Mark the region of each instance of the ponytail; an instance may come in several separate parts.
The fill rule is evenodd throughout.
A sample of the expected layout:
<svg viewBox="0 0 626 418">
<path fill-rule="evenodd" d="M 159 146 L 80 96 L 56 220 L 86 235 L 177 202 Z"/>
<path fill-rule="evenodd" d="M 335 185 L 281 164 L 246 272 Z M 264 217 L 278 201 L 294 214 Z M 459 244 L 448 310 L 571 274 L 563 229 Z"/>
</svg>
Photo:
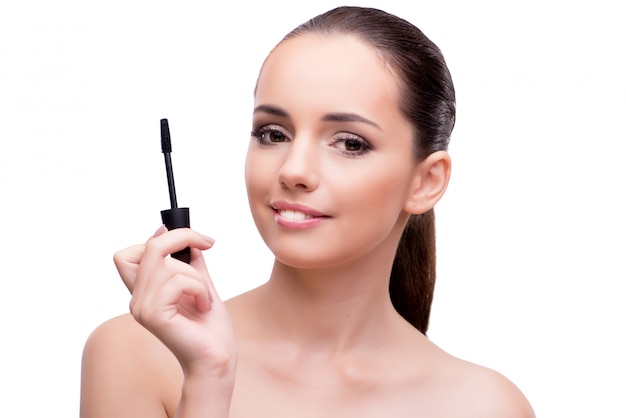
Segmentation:
<svg viewBox="0 0 626 418">
<path fill-rule="evenodd" d="M 411 215 L 406 225 L 399 243 L 391 274 L 389 288 L 391 299 L 394 307 L 403 317 L 423 334 L 427 332 L 436 276 L 435 223 L 434 209 L 432 209 L 421 215 Z"/>
</svg>

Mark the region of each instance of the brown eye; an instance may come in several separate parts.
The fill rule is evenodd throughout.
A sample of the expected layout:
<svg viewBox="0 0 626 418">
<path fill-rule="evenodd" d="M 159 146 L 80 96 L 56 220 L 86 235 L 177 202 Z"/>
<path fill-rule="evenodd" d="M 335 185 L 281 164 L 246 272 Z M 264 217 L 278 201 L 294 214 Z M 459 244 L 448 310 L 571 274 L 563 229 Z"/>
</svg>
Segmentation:
<svg viewBox="0 0 626 418">
<path fill-rule="evenodd" d="M 365 154 L 372 150 L 373 146 L 363 138 L 354 134 L 341 134 L 333 138 L 330 145 L 340 151 L 344 155 L 348 157 L 357 157 Z"/>
<path fill-rule="evenodd" d="M 346 139 L 344 143 L 345 149 L 346 151 L 350 151 L 354 152 L 356 151 L 360 151 L 362 147 L 362 143 L 361 142 L 354 139 Z"/>
<path fill-rule="evenodd" d="M 272 145 L 284 143 L 289 141 L 289 137 L 282 130 L 277 127 L 275 128 L 272 126 L 266 126 L 252 132 L 251 136 L 255 138 L 260 144 L 265 145 Z"/>
<path fill-rule="evenodd" d="M 266 137 L 269 142 L 277 143 L 278 142 L 282 142 L 286 139 L 282 132 L 275 130 L 271 130 L 273 131 L 266 132 Z"/>
</svg>

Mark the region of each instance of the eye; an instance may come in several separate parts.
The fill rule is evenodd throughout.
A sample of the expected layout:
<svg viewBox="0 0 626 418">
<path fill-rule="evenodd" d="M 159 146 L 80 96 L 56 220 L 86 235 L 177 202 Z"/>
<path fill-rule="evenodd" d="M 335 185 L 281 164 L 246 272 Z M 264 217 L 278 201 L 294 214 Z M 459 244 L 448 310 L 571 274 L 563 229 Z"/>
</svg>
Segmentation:
<svg viewBox="0 0 626 418">
<path fill-rule="evenodd" d="M 352 134 L 343 134 L 335 138 L 331 144 L 333 147 L 337 148 L 344 154 L 352 157 L 362 155 L 373 149 L 372 145 L 368 142 L 362 138 L 356 135 Z"/>
<path fill-rule="evenodd" d="M 356 152 L 360 151 L 363 147 L 363 143 L 354 139 L 346 139 L 344 142 L 344 147 L 347 151 Z"/>
<path fill-rule="evenodd" d="M 268 145 L 286 142 L 290 139 L 288 137 L 278 126 L 264 126 L 256 130 L 252 131 L 251 134 L 252 137 L 256 138 L 259 143 Z"/>
</svg>

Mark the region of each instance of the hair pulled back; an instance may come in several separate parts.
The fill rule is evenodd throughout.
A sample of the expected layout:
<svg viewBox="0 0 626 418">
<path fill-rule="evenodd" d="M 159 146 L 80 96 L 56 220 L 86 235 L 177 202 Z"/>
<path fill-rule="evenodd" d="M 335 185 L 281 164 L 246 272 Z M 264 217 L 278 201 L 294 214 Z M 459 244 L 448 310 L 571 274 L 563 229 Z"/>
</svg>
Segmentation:
<svg viewBox="0 0 626 418">
<path fill-rule="evenodd" d="M 446 150 L 455 121 L 455 92 L 451 77 L 440 49 L 416 27 L 404 19 L 377 9 L 356 7 L 340 7 L 317 16 L 294 29 L 283 39 L 288 39 L 305 33 L 336 34 L 348 34 L 356 36 L 367 43 L 377 51 L 398 79 L 402 96 L 399 106 L 404 115 L 412 123 L 414 134 L 414 149 L 416 161 L 420 161 L 435 151 Z M 399 243 L 392 270 L 389 287 L 391 299 L 395 308 L 406 320 L 423 333 L 427 331 L 436 277 L 435 222 L 434 213 L 432 209 L 423 214 L 410 216 Z"/>
</svg>

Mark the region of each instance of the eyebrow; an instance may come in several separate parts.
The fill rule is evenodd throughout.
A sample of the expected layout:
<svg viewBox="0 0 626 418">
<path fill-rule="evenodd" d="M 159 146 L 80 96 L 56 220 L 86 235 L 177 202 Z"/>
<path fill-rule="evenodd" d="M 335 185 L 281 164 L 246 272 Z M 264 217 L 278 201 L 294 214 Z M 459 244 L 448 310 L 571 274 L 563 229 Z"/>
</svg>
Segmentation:
<svg viewBox="0 0 626 418">
<path fill-rule="evenodd" d="M 255 106 L 253 113 L 254 114 L 261 112 L 276 116 L 285 118 L 289 118 L 289 114 L 287 112 L 280 108 L 275 106 L 269 105 L 260 105 L 256 107 Z"/>
<path fill-rule="evenodd" d="M 382 129 L 377 123 L 358 114 L 345 112 L 334 112 L 332 113 L 328 113 L 323 116 L 321 120 L 327 122 L 355 122 L 364 123 L 375 127 L 379 129 Z M 276 106 L 270 105 L 260 105 L 255 107 L 253 113 L 261 112 L 284 118 L 290 118 L 289 114 L 284 110 Z"/>
<path fill-rule="evenodd" d="M 354 113 L 346 113 L 338 112 L 336 113 L 329 113 L 324 115 L 322 119 L 323 121 L 336 122 L 355 122 L 364 123 L 375 127 L 381 130 L 381 128 L 378 124 L 364 117 Z"/>
</svg>

